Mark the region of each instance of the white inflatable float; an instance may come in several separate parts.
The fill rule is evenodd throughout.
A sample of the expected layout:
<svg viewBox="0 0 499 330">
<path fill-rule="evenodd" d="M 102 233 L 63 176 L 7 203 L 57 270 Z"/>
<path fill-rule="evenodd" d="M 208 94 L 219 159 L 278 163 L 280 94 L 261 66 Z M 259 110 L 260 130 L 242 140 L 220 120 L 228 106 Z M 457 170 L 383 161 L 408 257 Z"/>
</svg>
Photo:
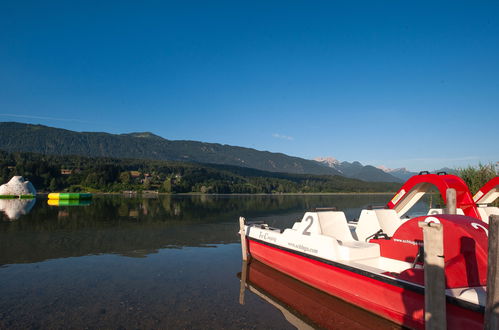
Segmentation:
<svg viewBox="0 0 499 330">
<path fill-rule="evenodd" d="M 36 195 L 36 191 L 32 183 L 28 181 L 24 180 L 23 176 L 14 176 L 9 182 L 0 186 L 0 198 L 34 198 Z"/>
</svg>

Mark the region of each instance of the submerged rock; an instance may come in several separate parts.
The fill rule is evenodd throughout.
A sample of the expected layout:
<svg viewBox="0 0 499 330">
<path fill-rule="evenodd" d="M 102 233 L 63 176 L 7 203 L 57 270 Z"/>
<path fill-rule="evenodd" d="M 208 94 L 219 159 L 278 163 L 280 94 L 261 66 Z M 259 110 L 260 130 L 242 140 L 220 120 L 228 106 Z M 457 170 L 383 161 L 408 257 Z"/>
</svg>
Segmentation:
<svg viewBox="0 0 499 330">
<path fill-rule="evenodd" d="M 16 196 L 27 195 L 31 195 L 36 196 L 36 191 L 34 187 L 31 182 L 27 181 L 26 182 L 22 176 L 14 176 L 9 182 L 0 186 L 0 195 L 11 195 Z"/>
</svg>

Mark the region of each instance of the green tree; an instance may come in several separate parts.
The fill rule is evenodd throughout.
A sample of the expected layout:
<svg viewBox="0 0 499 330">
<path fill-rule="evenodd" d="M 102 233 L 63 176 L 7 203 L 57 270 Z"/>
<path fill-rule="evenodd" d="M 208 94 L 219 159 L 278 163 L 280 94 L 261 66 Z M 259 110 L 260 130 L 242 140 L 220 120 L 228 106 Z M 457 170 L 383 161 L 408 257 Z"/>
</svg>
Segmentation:
<svg viewBox="0 0 499 330">
<path fill-rule="evenodd" d="M 120 182 L 122 182 L 124 184 L 130 184 L 131 178 L 130 172 L 129 171 L 125 171 L 125 172 L 120 173 L 119 180 L 120 178 Z"/>
<path fill-rule="evenodd" d="M 171 193 L 172 191 L 172 186 L 171 179 L 169 178 L 167 178 L 162 184 L 160 188 L 160 191 L 166 193 Z"/>
<path fill-rule="evenodd" d="M 474 194 L 487 182 L 494 177 L 498 175 L 498 174 L 493 164 L 485 165 L 479 164 L 478 167 L 474 167 L 470 166 L 465 168 L 458 169 L 458 173 L 461 178 L 465 181 L 469 188 L 472 194 Z"/>
<path fill-rule="evenodd" d="M 49 189 L 51 191 L 56 191 L 57 189 L 57 182 L 55 178 L 53 178 L 50 180 Z"/>
</svg>

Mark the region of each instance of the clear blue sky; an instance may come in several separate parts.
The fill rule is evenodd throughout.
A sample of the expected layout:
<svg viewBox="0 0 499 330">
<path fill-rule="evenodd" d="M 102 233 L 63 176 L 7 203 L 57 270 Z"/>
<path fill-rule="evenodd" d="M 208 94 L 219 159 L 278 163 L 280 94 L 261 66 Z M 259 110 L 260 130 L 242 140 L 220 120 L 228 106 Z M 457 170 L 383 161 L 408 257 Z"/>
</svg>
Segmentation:
<svg viewBox="0 0 499 330">
<path fill-rule="evenodd" d="M 3 1 L 0 10 L 0 120 L 37 123 L 79 131 L 103 131 L 113 133 L 149 131 L 168 139 L 187 139 L 249 147 L 308 158 L 331 156 L 343 160 L 419 170 L 499 161 L 499 1 L 225 1 Z"/>
</svg>

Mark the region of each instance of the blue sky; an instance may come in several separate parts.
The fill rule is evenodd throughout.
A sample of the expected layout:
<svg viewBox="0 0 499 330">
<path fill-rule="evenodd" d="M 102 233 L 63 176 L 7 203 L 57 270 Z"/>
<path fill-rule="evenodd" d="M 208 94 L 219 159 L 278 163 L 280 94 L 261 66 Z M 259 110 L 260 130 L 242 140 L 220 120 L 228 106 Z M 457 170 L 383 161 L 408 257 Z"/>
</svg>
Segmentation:
<svg viewBox="0 0 499 330">
<path fill-rule="evenodd" d="M 149 131 L 168 139 L 186 139 L 242 146 L 308 158 L 331 156 L 343 160 L 420 170 L 499 161 L 499 2 L 453 1 L 163 1 L 47 1 L 3 1 L 0 12 L 0 120 L 36 123 L 80 131 L 103 131 L 113 133 Z"/>
</svg>

